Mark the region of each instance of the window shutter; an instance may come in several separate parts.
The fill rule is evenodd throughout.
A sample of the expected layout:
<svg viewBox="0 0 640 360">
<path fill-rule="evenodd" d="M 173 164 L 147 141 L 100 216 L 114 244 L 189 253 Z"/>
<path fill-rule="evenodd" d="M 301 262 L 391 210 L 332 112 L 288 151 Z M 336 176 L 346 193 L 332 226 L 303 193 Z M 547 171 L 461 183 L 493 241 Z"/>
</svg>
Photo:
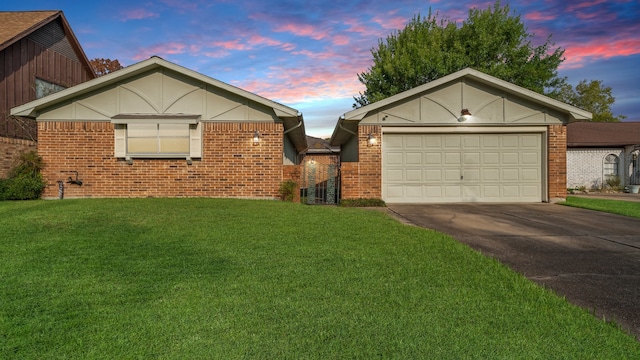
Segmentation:
<svg viewBox="0 0 640 360">
<path fill-rule="evenodd" d="M 126 125 L 122 124 L 115 124 L 114 131 L 115 136 L 114 147 L 114 156 L 118 158 L 126 158 Z"/>
<path fill-rule="evenodd" d="M 197 124 L 189 126 L 190 136 L 190 158 L 202 158 L 202 122 Z"/>
</svg>

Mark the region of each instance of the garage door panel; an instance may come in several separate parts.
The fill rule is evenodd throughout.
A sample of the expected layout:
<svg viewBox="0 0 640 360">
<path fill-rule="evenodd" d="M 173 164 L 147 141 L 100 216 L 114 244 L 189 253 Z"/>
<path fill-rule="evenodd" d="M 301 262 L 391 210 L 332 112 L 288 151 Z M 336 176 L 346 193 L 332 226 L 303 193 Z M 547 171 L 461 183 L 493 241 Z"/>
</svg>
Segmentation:
<svg viewBox="0 0 640 360">
<path fill-rule="evenodd" d="M 403 153 L 399 152 L 388 152 L 385 156 L 385 165 L 392 165 L 403 166 L 403 157 L 404 157 Z"/>
<path fill-rule="evenodd" d="M 405 164 L 408 165 L 422 165 L 422 153 L 411 152 L 407 152 L 405 156 Z"/>
<path fill-rule="evenodd" d="M 423 180 L 422 173 L 423 173 L 422 169 L 407 169 L 405 173 L 406 174 L 405 179 L 408 182 L 422 182 Z"/>
<path fill-rule="evenodd" d="M 542 134 L 387 134 L 383 143 L 383 196 L 385 201 L 392 202 L 422 203 L 427 202 L 538 202 L 542 200 Z M 400 148 L 391 148 L 400 144 Z"/>
</svg>

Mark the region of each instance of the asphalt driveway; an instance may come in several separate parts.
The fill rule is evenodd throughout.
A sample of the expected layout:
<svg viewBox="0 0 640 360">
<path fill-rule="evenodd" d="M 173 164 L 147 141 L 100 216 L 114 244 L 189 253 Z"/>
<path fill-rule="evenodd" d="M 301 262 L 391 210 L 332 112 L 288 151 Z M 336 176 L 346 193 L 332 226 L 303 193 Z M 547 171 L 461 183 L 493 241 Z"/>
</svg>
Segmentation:
<svg viewBox="0 0 640 360">
<path fill-rule="evenodd" d="M 571 302 L 594 312 L 597 317 L 615 321 L 640 339 L 640 220 L 617 215 L 553 204 L 464 204 L 388 205 L 388 209 L 409 223 L 443 232 L 487 255 L 495 258 L 534 281 L 565 297 Z"/>
</svg>

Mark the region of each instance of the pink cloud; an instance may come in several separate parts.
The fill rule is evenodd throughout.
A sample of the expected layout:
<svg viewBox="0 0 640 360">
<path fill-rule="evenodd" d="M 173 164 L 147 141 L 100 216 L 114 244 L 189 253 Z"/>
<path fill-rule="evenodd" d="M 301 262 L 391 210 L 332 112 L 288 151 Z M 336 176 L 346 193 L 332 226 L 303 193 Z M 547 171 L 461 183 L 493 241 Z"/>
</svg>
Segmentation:
<svg viewBox="0 0 640 360">
<path fill-rule="evenodd" d="M 170 42 L 172 43 L 168 43 L 156 44 L 152 46 L 145 48 L 140 49 L 138 53 L 132 57 L 134 60 L 139 61 L 144 60 L 152 56 L 156 55 L 161 57 L 165 55 L 170 55 L 181 54 L 185 52 L 185 48 L 186 49 L 190 48 L 188 46 L 182 43 Z"/>
<path fill-rule="evenodd" d="M 288 32 L 293 34 L 297 36 L 309 37 L 315 40 L 320 40 L 324 38 L 328 35 L 327 31 L 320 31 L 314 27 L 310 25 L 306 24 L 298 24 L 291 23 L 287 24 L 279 25 L 274 28 L 274 32 Z"/>
<path fill-rule="evenodd" d="M 224 49 L 231 50 L 248 50 L 249 48 L 246 44 L 242 44 L 237 40 L 231 40 L 233 41 L 228 41 L 220 42 L 222 41 L 213 42 L 212 45 L 216 47 L 220 47 Z"/>
<path fill-rule="evenodd" d="M 408 20 L 407 18 L 395 16 L 396 17 L 383 17 L 377 16 L 372 19 L 372 21 L 380 25 L 382 28 L 387 29 L 395 30 L 404 29 L 407 24 Z"/>
<path fill-rule="evenodd" d="M 586 1 L 573 3 L 569 2 L 569 6 L 567 7 L 567 11 L 570 12 L 577 11 L 575 10 L 582 9 L 592 7 L 596 5 L 602 4 L 607 2 L 609 0 L 595 0 L 591 1 Z"/>
<path fill-rule="evenodd" d="M 350 43 L 350 39 L 348 36 L 342 35 L 337 35 L 332 37 L 332 42 L 334 45 L 341 46 L 346 45 Z"/>
<path fill-rule="evenodd" d="M 139 8 L 135 9 L 124 10 L 120 12 L 121 21 L 138 20 L 149 18 L 155 18 L 159 17 L 159 13 L 150 12 L 145 9 Z"/>
<path fill-rule="evenodd" d="M 248 40 L 248 44 L 253 47 L 262 46 L 279 47 L 286 51 L 292 51 L 296 46 L 295 44 L 287 42 L 283 42 L 272 38 L 268 38 L 261 35 L 252 35 Z"/>
<path fill-rule="evenodd" d="M 562 65 L 563 68 L 579 68 L 584 66 L 589 60 L 596 59 L 606 59 L 614 57 L 634 55 L 640 53 L 640 39 L 624 39 L 605 43 L 593 43 L 581 45 L 572 45 L 565 50 L 566 61 Z"/>
<path fill-rule="evenodd" d="M 532 11 L 534 12 L 527 13 L 524 17 L 525 19 L 533 21 L 549 21 L 553 20 L 557 18 L 557 16 L 549 14 L 546 14 L 539 11 Z"/>
</svg>

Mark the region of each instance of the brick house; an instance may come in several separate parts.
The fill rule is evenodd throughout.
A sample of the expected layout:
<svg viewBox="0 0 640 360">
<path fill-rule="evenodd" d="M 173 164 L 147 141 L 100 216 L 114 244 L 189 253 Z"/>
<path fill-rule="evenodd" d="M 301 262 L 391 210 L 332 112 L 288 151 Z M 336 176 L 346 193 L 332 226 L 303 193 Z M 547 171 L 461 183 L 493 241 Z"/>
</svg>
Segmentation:
<svg viewBox="0 0 640 360">
<path fill-rule="evenodd" d="M 23 12 L 0 12 L 0 178 L 5 176 L 17 157 L 23 152 L 36 148 L 36 126 L 33 120 L 10 116 L 9 112 L 11 108 L 42 97 L 53 92 L 93 79 L 95 75 L 85 55 L 62 12 L 58 11 L 25 11 Z"/>
<path fill-rule="evenodd" d="M 567 186 L 572 189 L 584 187 L 588 189 L 600 189 L 605 187 L 608 178 L 619 180 L 621 186 L 635 185 L 640 184 L 640 122 L 601 123 L 597 122 L 575 122 L 567 125 Z"/>
<path fill-rule="evenodd" d="M 380 198 L 390 203 L 485 202 L 548 202 L 566 198 L 566 124 L 571 121 L 591 119 L 590 113 L 472 69 L 465 69 L 388 98 L 346 113 L 338 119 L 330 144 L 341 148 L 341 198 Z"/>
<path fill-rule="evenodd" d="M 12 109 L 12 114 L 36 119 L 38 126 L 38 150 L 45 163 L 43 174 L 47 182 L 43 198 L 58 198 L 59 184 L 65 184 L 64 196 L 77 198 L 98 197 L 196 197 L 277 198 L 280 183 L 298 169 L 299 153 L 306 149 L 306 137 L 302 115 L 296 110 L 156 57 L 151 58 L 120 70 Z"/>
</svg>

